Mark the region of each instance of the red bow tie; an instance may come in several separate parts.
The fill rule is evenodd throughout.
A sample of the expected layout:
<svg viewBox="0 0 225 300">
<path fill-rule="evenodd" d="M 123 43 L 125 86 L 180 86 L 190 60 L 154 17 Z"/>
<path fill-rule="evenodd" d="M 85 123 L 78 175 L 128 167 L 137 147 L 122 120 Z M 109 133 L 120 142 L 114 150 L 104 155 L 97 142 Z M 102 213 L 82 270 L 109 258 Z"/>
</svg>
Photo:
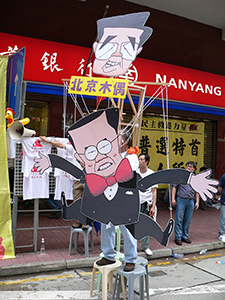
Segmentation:
<svg viewBox="0 0 225 300">
<path fill-rule="evenodd" d="M 95 174 L 87 174 L 86 177 L 86 181 L 90 191 L 94 196 L 97 196 L 104 192 L 104 191 L 108 186 L 112 186 L 113 185 L 117 182 L 122 182 L 130 180 L 133 176 L 133 173 L 129 162 L 126 158 L 121 161 L 121 162 L 118 167 L 114 176 L 111 176 L 105 179 L 105 178 L 99 175 Z"/>
</svg>

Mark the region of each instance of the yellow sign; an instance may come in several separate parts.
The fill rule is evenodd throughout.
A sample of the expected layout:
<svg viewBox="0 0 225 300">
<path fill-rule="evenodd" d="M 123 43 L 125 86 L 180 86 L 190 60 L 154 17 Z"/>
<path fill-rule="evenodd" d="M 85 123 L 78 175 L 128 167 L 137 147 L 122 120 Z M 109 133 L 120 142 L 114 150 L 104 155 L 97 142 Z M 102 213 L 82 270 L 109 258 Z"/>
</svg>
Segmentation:
<svg viewBox="0 0 225 300">
<path fill-rule="evenodd" d="M 126 96 L 127 89 L 128 85 L 128 80 L 119 79 L 115 78 L 108 78 L 88 77 L 72 76 L 70 82 L 69 89 L 69 93 L 72 94 L 90 95 L 94 96 L 98 96 L 116 98 L 125 98 Z"/>
<path fill-rule="evenodd" d="M 11 218 L 10 191 L 9 186 L 8 169 L 7 154 L 6 131 L 5 113 L 6 109 L 5 105 L 6 101 L 6 75 L 7 71 L 8 57 L 5 56 L 1 57 L 0 55 L 0 108 L 0 138 L 1 142 L 0 153 L 0 167 L 1 171 L 0 176 L 0 260 L 5 259 L 14 258 L 14 249 L 11 229 L 12 225 Z"/>
<path fill-rule="evenodd" d="M 164 126 L 163 118 L 143 118 L 142 123 L 139 148 L 141 153 L 150 155 L 150 162 L 149 167 L 155 171 L 165 169 L 167 169 L 167 153 L 169 160 L 169 168 L 185 168 L 186 163 L 189 161 L 195 162 L 197 166 L 197 172 L 203 166 L 204 162 L 204 122 L 189 122 L 180 120 L 170 119 L 169 118 L 168 125 Z M 169 136 L 167 139 L 164 128 L 169 128 Z M 166 143 L 168 143 L 168 148 L 166 148 Z"/>
</svg>

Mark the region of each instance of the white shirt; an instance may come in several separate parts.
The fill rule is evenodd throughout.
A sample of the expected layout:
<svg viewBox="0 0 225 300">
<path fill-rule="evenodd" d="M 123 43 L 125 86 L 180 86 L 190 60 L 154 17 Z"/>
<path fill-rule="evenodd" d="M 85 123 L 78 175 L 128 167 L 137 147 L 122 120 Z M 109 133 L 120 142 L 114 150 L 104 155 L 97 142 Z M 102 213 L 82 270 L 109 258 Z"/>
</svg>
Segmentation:
<svg viewBox="0 0 225 300">
<path fill-rule="evenodd" d="M 55 167 L 54 176 L 56 179 L 54 200 L 61 200 L 61 192 L 64 191 L 66 199 L 74 200 L 73 199 L 73 183 L 75 179 L 73 176 L 66 172 L 60 169 L 56 168 Z M 69 161 L 73 164 L 80 168 L 81 168 L 74 156 L 75 151 L 67 138 L 57 138 L 53 141 L 59 142 L 63 144 L 65 148 L 57 148 L 57 154 L 61 157 Z"/>
<path fill-rule="evenodd" d="M 30 175 L 30 171 L 32 168 L 34 164 L 35 163 L 31 161 L 34 160 L 32 159 L 39 158 L 39 152 L 40 152 L 46 155 L 50 153 L 51 153 L 51 148 L 52 146 L 48 143 L 43 142 L 39 139 L 41 138 L 33 137 L 23 137 L 18 141 L 22 143 L 23 151 L 22 171 L 25 177 L 31 176 Z M 47 173 L 51 172 L 47 169 Z"/>
<path fill-rule="evenodd" d="M 49 175 L 46 171 L 41 175 L 36 169 L 34 166 L 35 162 L 34 163 L 33 158 L 27 157 L 26 160 L 26 177 L 24 173 L 23 182 L 23 200 L 35 199 L 40 198 L 49 198 Z"/>
<path fill-rule="evenodd" d="M 128 154 L 127 152 L 123 152 L 122 154 L 121 152 L 121 156 L 124 158 L 127 158 L 129 160 L 132 170 L 135 171 L 139 168 L 139 163 L 138 156 L 135 154 Z"/>
<path fill-rule="evenodd" d="M 49 198 L 49 172 L 47 171 L 42 174 L 43 175 L 39 174 L 34 166 L 35 164 L 34 159 L 40 156 L 38 154 L 40 151 L 46 155 L 51 152 L 51 145 L 47 143 L 43 142 L 37 137 L 23 137 L 19 140 L 22 142 L 23 152 L 22 171 L 24 175 L 23 180 L 23 200 L 39 198 Z"/>
<path fill-rule="evenodd" d="M 139 191 L 140 203 L 141 204 L 145 202 L 148 202 L 151 206 L 153 201 L 152 192 L 152 188 L 156 188 L 158 187 L 157 183 L 156 185 L 154 185 L 148 188 L 146 192 L 143 192 Z M 138 168 L 136 172 L 143 178 L 153 173 L 154 173 L 154 171 L 148 168 L 147 167 L 147 171 L 145 173 L 141 173 L 140 170 L 140 168 Z"/>
<path fill-rule="evenodd" d="M 9 129 L 8 127 L 6 132 L 7 142 L 7 155 L 8 159 L 14 159 L 15 157 L 16 152 L 15 147 L 15 140 L 12 139 L 9 134 Z"/>
</svg>

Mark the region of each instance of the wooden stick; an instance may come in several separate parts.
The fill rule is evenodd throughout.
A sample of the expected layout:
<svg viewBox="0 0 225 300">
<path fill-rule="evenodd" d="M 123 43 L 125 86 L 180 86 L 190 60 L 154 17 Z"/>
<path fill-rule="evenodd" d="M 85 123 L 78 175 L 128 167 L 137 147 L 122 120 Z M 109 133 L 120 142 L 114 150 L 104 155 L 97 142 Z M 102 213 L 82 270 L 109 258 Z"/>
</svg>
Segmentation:
<svg viewBox="0 0 225 300">
<path fill-rule="evenodd" d="M 118 98 L 117 105 L 119 109 L 120 107 L 121 98 Z"/>
<path fill-rule="evenodd" d="M 145 93 L 146 89 L 141 91 L 140 91 L 138 107 L 138 112 L 142 111 L 138 117 L 137 123 L 138 127 L 137 128 L 135 127 L 134 133 L 133 146 L 138 146 L 139 138 L 140 140 L 140 135 L 142 120 L 143 111 L 142 110 L 144 103 Z"/>
<path fill-rule="evenodd" d="M 130 102 L 132 108 L 135 115 L 137 114 L 137 111 L 132 99 L 131 95 L 128 89 L 127 91 L 127 95 Z"/>
<path fill-rule="evenodd" d="M 119 125 L 119 130 L 121 127 L 121 123 L 123 119 L 122 113 L 123 114 L 124 103 L 124 99 L 121 99 L 121 102 L 120 105 L 121 103 L 120 107 L 118 106 L 120 110 Z"/>
<path fill-rule="evenodd" d="M 134 88 L 139 89 L 143 89 L 145 88 L 137 85 L 129 84 L 128 83 L 128 88 Z"/>
<path fill-rule="evenodd" d="M 109 98 L 111 101 L 114 107 L 118 107 L 117 106 L 113 98 L 109 97 Z"/>
<path fill-rule="evenodd" d="M 129 126 L 133 127 L 134 125 L 135 124 L 121 122 L 121 125 L 125 126 Z"/>
</svg>

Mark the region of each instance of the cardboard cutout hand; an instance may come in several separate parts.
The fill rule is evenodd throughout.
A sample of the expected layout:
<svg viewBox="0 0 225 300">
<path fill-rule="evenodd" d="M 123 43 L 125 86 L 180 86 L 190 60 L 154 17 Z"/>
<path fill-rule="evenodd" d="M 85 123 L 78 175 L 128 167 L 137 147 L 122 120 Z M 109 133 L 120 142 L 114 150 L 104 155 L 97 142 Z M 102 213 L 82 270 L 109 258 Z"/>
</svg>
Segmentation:
<svg viewBox="0 0 225 300">
<path fill-rule="evenodd" d="M 192 175 L 189 183 L 195 191 L 199 193 L 200 197 L 205 201 L 207 200 L 207 197 L 211 199 L 213 198 L 213 193 L 217 193 L 218 189 L 214 186 L 218 186 L 219 182 L 217 181 L 218 180 L 206 178 L 211 175 L 211 169 L 203 172 L 196 174 L 198 175 L 192 174 Z"/>
<path fill-rule="evenodd" d="M 38 172 L 42 175 L 45 171 L 46 170 L 50 167 L 50 165 L 49 161 L 48 156 L 47 156 L 44 154 L 40 152 L 39 153 L 39 158 L 33 160 L 36 162 L 34 166 L 35 166 Z"/>
</svg>

